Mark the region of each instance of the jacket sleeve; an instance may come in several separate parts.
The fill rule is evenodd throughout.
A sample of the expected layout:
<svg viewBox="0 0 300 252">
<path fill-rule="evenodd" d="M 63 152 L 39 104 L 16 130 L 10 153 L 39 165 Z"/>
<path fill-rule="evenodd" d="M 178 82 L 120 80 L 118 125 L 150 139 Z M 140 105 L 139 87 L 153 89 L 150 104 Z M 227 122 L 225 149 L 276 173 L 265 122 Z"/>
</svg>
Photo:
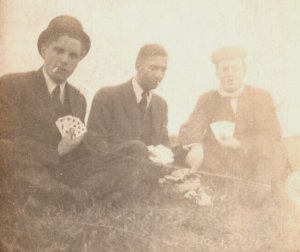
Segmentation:
<svg viewBox="0 0 300 252">
<path fill-rule="evenodd" d="M 179 143 L 182 145 L 187 145 L 197 143 L 202 143 L 203 141 L 207 126 L 208 117 L 207 113 L 208 107 L 209 105 L 207 101 L 209 100 L 208 94 L 204 94 L 199 98 L 194 110 L 187 121 L 187 122 L 182 125 L 180 129 L 179 136 Z"/>
<path fill-rule="evenodd" d="M 280 124 L 277 117 L 276 110 L 273 100 L 270 94 L 264 91 L 261 91 L 254 101 L 255 110 L 254 117 L 254 122 L 252 126 L 253 128 L 252 132 L 245 136 L 241 137 L 236 137 L 241 141 L 243 149 L 247 152 L 254 152 L 260 156 L 271 157 L 273 148 L 276 144 L 281 142 L 281 129 Z"/>
<path fill-rule="evenodd" d="M 85 136 L 84 141 L 90 152 L 96 154 L 100 152 L 106 151 L 108 146 L 111 132 L 110 128 L 113 124 L 111 123 L 112 119 L 112 97 L 113 93 L 109 89 L 105 88 L 98 91 L 93 100 L 88 120 L 87 125 L 87 132 Z"/>
<path fill-rule="evenodd" d="M 166 102 L 164 101 L 163 111 L 162 126 L 162 144 L 168 147 L 170 146 L 170 144 L 168 132 L 168 107 Z"/>
<path fill-rule="evenodd" d="M 37 141 L 26 134 L 26 132 L 22 123 L 22 105 L 22 98 L 23 90 L 22 86 L 17 83 L 15 79 L 5 78 L 6 79 L 1 78 L 0 83 L 0 111 L 1 115 L 0 126 L 0 135 L 1 139 L 10 140 L 15 146 L 18 151 L 22 152 L 24 156 L 28 160 L 36 161 L 48 166 L 49 165 L 59 165 L 59 157 L 58 153 L 57 148 L 49 144 Z"/>
</svg>

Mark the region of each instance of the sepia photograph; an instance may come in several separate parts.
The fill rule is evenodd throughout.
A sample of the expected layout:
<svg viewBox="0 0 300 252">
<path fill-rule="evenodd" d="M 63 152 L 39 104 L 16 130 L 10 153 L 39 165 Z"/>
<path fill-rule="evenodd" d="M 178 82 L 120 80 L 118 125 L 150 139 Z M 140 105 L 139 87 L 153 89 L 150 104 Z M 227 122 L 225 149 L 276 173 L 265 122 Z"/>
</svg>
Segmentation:
<svg viewBox="0 0 300 252">
<path fill-rule="evenodd" d="M 296 0 L 138 0 L 50 0 L 0 0 L 0 252 L 154 252 L 275 251 L 300 252 L 300 98 L 299 72 L 300 68 L 300 1 Z"/>
</svg>

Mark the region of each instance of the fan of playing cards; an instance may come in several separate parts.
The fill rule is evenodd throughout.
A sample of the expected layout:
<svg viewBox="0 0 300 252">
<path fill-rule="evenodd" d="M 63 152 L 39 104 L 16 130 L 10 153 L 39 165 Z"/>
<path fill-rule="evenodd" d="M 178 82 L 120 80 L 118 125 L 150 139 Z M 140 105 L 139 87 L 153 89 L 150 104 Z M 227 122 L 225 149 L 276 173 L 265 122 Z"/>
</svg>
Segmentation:
<svg viewBox="0 0 300 252">
<path fill-rule="evenodd" d="M 58 128 L 60 133 L 62 137 L 65 137 L 71 130 L 73 131 L 72 138 L 76 138 L 82 135 L 87 131 L 85 126 L 79 118 L 70 115 L 66 115 L 68 116 L 61 117 L 57 119 L 56 124 L 57 128 Z"/>
<path fill-rule="evenodd" d="M 211 128 L 217 140 L 224 138 L 232 137 L 233 136 L 235 127 L 235 123 L 234 123 L 230 121 L 218 121 L 211 124 L 210 125 Z"/>
</svg>

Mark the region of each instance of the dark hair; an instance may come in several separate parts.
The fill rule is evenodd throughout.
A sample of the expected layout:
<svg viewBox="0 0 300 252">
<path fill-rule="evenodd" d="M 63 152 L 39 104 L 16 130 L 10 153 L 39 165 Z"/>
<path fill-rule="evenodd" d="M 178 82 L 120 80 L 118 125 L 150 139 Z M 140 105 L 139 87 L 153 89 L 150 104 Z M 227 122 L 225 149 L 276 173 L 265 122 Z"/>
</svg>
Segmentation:
<svg viewBox="0 0 300 252">
<path fill-rule="evenodd" d="M 140 49 L 138 55 L 136 59 L 136 68 L 140 65 L 142 61 L 148 58 L 153 56 L 157 56 L 168 57 L 168 55 L 166 49 L 162 46 L 158 44 L 146 44 Z"/>
</svg>

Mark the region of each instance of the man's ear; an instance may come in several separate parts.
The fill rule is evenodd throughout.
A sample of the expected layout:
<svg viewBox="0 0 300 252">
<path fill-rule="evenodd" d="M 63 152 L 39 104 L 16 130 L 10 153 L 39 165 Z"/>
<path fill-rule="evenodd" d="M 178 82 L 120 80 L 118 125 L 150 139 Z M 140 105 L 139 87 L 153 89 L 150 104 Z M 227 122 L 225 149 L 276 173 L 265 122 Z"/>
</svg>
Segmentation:
<svg viewBox="0 0 300 252">
<path fill-rule="evenodd" d="M 145 64 L 145 60 L 143 59 L 139 59 L 137 60 L 136 61 L 135 66 L 137 71 L 141 69 L 141 67 L 142 69 Z"/>
<path fill-rule="evenodd" d="M 86 53 L 84 48 L 82 44 L 80 46 L 80 61 L 85 57 Z"/>
<path fill-rule="evenodd" d="M 41 45 L 41 55 L 44 60 L 45 58 L 45 52 L 47 48 L 47 46 L 45 43 Z"/>
<path fill-rule="evenodd" d="M 140 67 L 140 61 L 136 61 L 135 67 L 137 71 L 138 71 L 138 70 Z"/>
</svg>

